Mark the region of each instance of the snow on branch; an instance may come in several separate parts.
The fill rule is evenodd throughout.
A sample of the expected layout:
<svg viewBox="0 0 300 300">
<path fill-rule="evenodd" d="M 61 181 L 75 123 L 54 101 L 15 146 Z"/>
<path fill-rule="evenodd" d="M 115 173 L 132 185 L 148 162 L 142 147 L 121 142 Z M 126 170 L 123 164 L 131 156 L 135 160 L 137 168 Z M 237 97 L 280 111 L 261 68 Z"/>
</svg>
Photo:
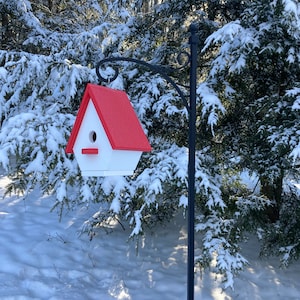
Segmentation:
<svg viewBox="0 0 300 300">
<path fill-rule="evenodd" d="M 177 181 L 187 186 L 187 170 L 188 154 L 187 149 L 183 147 L 179 147 L 175 144 L 171 144 L 167 149 L 159 151 L 153 156 L 151 158 L 151 167 L 145 169 L 139 174 L 135 180 L 134 185 L 138 188 L 142 188 L 146 190 L 146 201 L 152 201 L 153 195 L 161 194 L 163 191 L 163 184 L 167 182 Z"/>
<path fill-rule="evenodd" d="M 43 36 L 47 36 L 47 30 L 44 29 L 39 20 L 33 13 L 30 1 L 26 0 L 12 0 L 8 1 L 5 1 L 4 5 L 5 5 L 7 10 L 11 12 L 12 14 L 17 16 L 20 21 L 23 22 L 26 26 L 39 34 Z"/>
<path fill-rule="evenodd" d="M 296 97 L 295 98 L 295 100 L 292 106 L 292 110 L 300 110 L 300 87 L 296 87 L 286 92 L 286 96 Z"/>
<path fill-rule="evenodd" d="M 234 276 L 237 272 L 241 271 L 248 262 L 238 251 L 239 248 L 236 242 L 232 242 L 229 238 L 234 230 L 234 219 L 226 219 L 220 216 L 216 212 L 207 217 L 207 218 L 203 216 L 198 218 L 198 223 L 195 230 L 204 233 L 202 254 L 196 257 L 196 261 L 200 266 L 205 267 L 208 260 L 215 269 L 215 272 L 224 276 L 224 288 L 231 287 L 233 290 L 234 284 Z"/>
<path fill-rule="evenodd" d="M 214 127 L 217 123 L 219 118 L 218 116 L 221 112 L 223 114 L 225 113 L 225 109 L 221 102 L 221 101 L 218 96 L 213 89 L 209 87 L 207 83 L 206 82 L 201 84 L 200 84 L 197 90 L 197 92 L 200 96 L 202 100 L 202 117 L 208 116 L 207 117 L 207 122 L 211 129 L 212 134 L 214 135 Z"/>
<path fill-rule="evenodd" d="M 238 19 L 237 21 L 231 22 L 225 25 L 218 30 L 213 33 L 206 39 L 204 49 L 203 47 L 202 52 L 206 51 L 209 47 L 215 44 L 222 43 L 224 43 L 224 41 L 232 41 L 239 31 L 243 29 L 242 28 Z"/>
</svg>

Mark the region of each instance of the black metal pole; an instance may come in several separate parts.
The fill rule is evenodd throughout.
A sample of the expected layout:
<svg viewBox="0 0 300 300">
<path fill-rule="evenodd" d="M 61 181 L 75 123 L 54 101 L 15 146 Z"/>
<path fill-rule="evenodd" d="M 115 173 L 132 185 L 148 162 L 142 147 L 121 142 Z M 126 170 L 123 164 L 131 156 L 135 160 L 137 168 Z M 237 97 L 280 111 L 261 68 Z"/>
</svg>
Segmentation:
<svg viewBox="0 0 300 300">
<path fill-rule="evenodd" d="M 194 300 L 194 235 L 195 201 L 195 163 L 196 129 L 196 93 L 197 71 L 197 58 L 198 38 L 196 34 L 198 30 L 197 26 L 193 23 L 190 27 L 191 36 L 189 41 L 191 53 L 190 52 L 191 57 L 190 66 L 190 98 L 189 121 L 189 150 L 188 173 L 188 255 L 187 259 L 188 275 L 188 285 L 187 300 Z"/>
<path fill-rule="evenodd" d="M 187 300 L 194 300 L 194 240 L 195 196 L 195 159 L 196 137 L 196 96 L 197 74 L 197 51 L 199 40 L 197 36 L 198 28 L 197 24 L 191 24 L 190 29 L 191 35 L 189 40 L 190 46 L 190 53 L 189 57 L 190 69 L 190 89 L 189 104 L 187 101 L 186 97 L 179 86 L 175 83 L 171 77 L 166 74 L 165 69 L 160 66 L 150 64 L 144 61 L 132 58 L 120 57 L 112 57 L 101 60 L 96 67 L 96 73 L 100 81 L 105 82 L 110 82 L 116 79 L 118 75 L 118 69 L 114 69 L 115 73 L 113 77 L 108 79 L 103 77 L 100 72 L 100 67 L 108 63 L 112 63 L 122 61 L 132 62 L 145 67 L 160 75 L 175 88 L 188 111 L 189 117 L 189 133 L 188 142 L 189 148 L 188 171 L 188 244 L 187 267 Z"/>
</svg>

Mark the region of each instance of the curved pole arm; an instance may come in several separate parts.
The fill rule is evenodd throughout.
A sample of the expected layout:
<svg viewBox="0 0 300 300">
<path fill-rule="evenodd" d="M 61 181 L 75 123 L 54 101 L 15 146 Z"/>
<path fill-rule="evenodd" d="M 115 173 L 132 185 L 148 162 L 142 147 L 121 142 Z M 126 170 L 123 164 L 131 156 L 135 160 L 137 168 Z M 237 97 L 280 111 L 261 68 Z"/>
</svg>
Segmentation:
<svg viewBox="0 0 300 300">
<path fill-rule="evenodd" d="M 98 62 L 96 66 L 96 73 L 100 81 L 105 82 L 110 82 L 115 80 L 119 74 L 119 72 L 117 68 L 113 68 L 115 73 L 114 74 L 111 78 L 104 78 L 100 73 L 100 67 L 108 63 L 112 63 L 120 61 L 123 61 L 132 62 L 136 64 L 140 65 L 149 69 L 154 73 L 157 73 L 161 75 L 166 81 L 172 85 L 177 92 L 181 98 L 182 101 L 188 112 L 190 112 L 190 107 L 188 103 L 187 98 L 181 89 L 169 75 L 167 75 L 165 71 L 163 66 L 156 65 L 152 65 L 142 60 L 132 58 L 120 57 L 109 57 Z M 186 53 L 187 54 L 189 59 L 188 62 L 189 64 L 190 59 L 189 55 Z"/>
</svg>

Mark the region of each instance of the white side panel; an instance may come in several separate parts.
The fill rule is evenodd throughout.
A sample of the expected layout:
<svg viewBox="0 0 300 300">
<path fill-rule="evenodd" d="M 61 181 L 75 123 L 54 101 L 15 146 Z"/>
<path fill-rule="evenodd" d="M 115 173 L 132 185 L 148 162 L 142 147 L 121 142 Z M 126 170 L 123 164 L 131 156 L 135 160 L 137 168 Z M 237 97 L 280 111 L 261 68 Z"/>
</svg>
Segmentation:
<svg viewBox="0 0 300 300">
<path fill-rule="evenodd" d="M 92 101 L 89 101 L 84 118 L 83 119 L 82 124 L 79 130 L 77 138 L 73 148 L 75 156 L 78 162 L 81 171 L 88 170 L 107 169 L 110 162 L 112 153 L 112 149 L 103 127 L 100 121 Z M 89 155 L 81 153 L 82 148 L 98 148 L 98 153 L 96 156 L 95 154 Z M 90 135 L 93 130 L 96 134 L 96 139 L 94 143 L 91 139 Z"/>
</svg>

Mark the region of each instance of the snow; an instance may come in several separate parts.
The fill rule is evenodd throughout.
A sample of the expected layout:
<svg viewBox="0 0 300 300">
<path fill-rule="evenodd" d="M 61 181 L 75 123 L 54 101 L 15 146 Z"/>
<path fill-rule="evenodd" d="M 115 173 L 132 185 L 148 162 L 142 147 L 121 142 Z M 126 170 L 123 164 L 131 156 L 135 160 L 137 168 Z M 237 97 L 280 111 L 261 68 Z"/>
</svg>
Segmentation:
<svg viewBox="0 0 300 300">
<path fill-rule="evenodd" d="M 58 214 L 49 212 L 54 200 L 50 196 L 42 197 L 37 190 L 23 198 L 12 195 L 1 199 L 0 204 L 0 261 L 0 299 L 93 299 L 146 300 L 150 299 L 179 300 L 186 299 L 186 247 L 187 243 L 186 220 L 181 213 L 170 223 L 163 226 L 159 226 L 155 232 L 150 230 L 138 241 L 127 241 L 131 230 L 124 223 L 125 231 L 119 223 L 108 225 L 106 229 L 99 230 L 97 235 L 90 241 L 86 234 L 79 235 L 79 227 L 91 212 L 84 208 L 63 216 L 62 222 L 58 222 Z M 249 242 L 242 245 L 243 254 L 250 263 L 249 267 L 235 278 L 235 289 L 222 290 L 222 284 L 219 277 L 206 270 L 203 274 L 198 271 L 195 276 L 195 300 L 266 299 L 278 300 L 285 299 L 299 299 L 300 289 L 299 274 L 300 262 L 296 262 L 287 269 L 278 269 L 279 261 L 275 258 L 258 258 L 258 243 L 251 237 Z M 5 186 L 10 182 L 6 176 L 0 176 L 0 197 L 5 191 Z"/>
<path fill-rule="evenodd" d="M 29 174 L 32 172 L 40 172 L 42 173 L 46 171 L 46 167 L 43 164 L 44 159 L 44 155 L 42 151 L 38 151 L 35 158 L 30 162 L 24 172 L 25 174 Z"/>
<path fill-rule="evenodd" d="M 1 78 L 5 79 L 7 75 L 7 72 L 5 68 L 4 67 L 0 67 L 0 79 L 3 79 Z"/>
<path fill-rule="evenodd" d="M 285 0 L 283 1 L 284 3 L 284 8 L 286 12 L 291 13 L 295 16 L 296 19 L 298 19 L 300 5 L 299 7 L 299 4 L 297 8 L 297 4 L 292 0 Z"/>
<path fill-rule="evenodd" d="M 203 107 L 202 110 L 202 117 L 203 117 L 208 114 L 208 118 L 207 123 L 211 128 L 212 134 L 214 134 L 214 126 L 217 124 L 218 120 L 218 114 L 219 112 L 223 114 L 225 113 L 225 109 L 221 101 L 218 96 L 206 83 L 203 83 L 198 86 L 197 92 L 202 98 Z"/>
</svg>

